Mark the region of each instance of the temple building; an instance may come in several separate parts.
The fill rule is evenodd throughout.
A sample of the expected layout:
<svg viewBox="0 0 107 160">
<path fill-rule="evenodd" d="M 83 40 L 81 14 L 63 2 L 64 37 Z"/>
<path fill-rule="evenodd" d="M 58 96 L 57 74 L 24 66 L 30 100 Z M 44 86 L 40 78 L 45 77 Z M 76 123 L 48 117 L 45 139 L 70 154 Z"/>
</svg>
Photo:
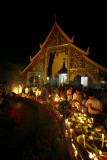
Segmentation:
<svg viewBox="0 0 107 160">
<path fill-rule="evenodd" d="M 39 84 L 45 84 L 50 83 L 51 85 L 56 83 L 57 82 L 59 86 L 63 83 L 71 84 L 77 86 L 81 85 L 86 86 L 93 87 L 102 83 L 104 83 L 104 78 L 107 74 L 107 68 L 104 67 L 92 60 L 88 57 L 89 52 L 89 48 L 85 51 L 73 44 L 74 40 L 74 36 L 70 39 L 64 32 L 57 23 L 58 22 L 55 22 L 49 34 L 45 40 L 43 44 L 40 44 L 40 49 L 38 53 L 32 58 L 31 56 L 30 59 L 30 63 L 21 73 L 21 75 L 26 75 L 26 85 L 31 86 L 33 85 L 36 86 Z"/>
</svg>

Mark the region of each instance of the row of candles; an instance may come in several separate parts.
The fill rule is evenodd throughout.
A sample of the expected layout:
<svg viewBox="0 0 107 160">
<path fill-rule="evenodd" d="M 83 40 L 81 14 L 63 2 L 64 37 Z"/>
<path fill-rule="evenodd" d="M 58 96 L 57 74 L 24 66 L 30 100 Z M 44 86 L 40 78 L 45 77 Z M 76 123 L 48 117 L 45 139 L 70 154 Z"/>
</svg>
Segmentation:
<svg viewBox="0 0 107 160">
<path fill-rule="evenodd" d="M 66 138 L 70 138 L 72 142 L 73 140 L 72 141 L 73 138 L 72 133 L 73 135 L 73 129 L 71 127 L 71 122 L 68 121 L 68 119 L 65 119 L 65 127 L 66 125 L 65 136 Z M 92 159 L 97 160 L 97 157 L 95 153 L 92 153 L 88 151 L 89 155 L 89 158 Z M 77 157 L 78 153 L 78 152 L 73 142 L 72 145 L 72 146 L 74 150 L 75 155 L 74 153 L 75 157 Z M 85 134 L 82 135 L 83 139 L 83 146 L 86 147 L 86 145 Z M 103 148 L 104 146 L 104 134 L 102 134 L 102 139 L 101 137 L 102 143 L 101 147 Z M 90 119 L 88 119 L 89 124 L 90 123 L 93 123 L 94 119 L 92 118 Z M 99 155 L 102 155 L 102 151 L 100 149 L 99 151 Z M 81 135 L 77 137 L 77 142 L 79 142 L 79 139 Z M 83 119 L 80 119 L 80 123 L 82 120 Z M 107 145 L 106 146 L 107 148 Z"/>
<path fill-rule="evenodd" d="M 66 138 L 70 138 L 72 143 L 72 146 L 74 150 L 74 154 L 77 159 L 78 152 L 74 143 L 73 142 L 73 129 L 71 127 L 71 122 L 68 121 L 68 119 L 65 119 L 66 130 L 65 131 L 65 136 Z M 84 114 L 84 110 L 82 108 L 81 112 L 82 112 L 81 116 L 78 117 L 80 123 L 85 123 L 86 118 L 86 114 Z M 88 150 L 89 156 L 89 158 L 92 160 L 98 160 L 98 158 L 95 153 L 89 152 Z M 80 135 L 82 136 L 83 140 L 83 146 L 86 147 L 86 139 L 85 134 Z M 87 120 L 89 125 L 93 124 L 94 120 L 93 118 L 88 118 Z M 60 98 L 57 94 L 55 97 L 55 101 L 58 102 L 58 101 L 62 101 L 64 99 Z M 102 134 L 101 142 L 102 141 L 101 147 L 103 148 L 104 146 L 104 134 Z M 76 103 L 75 101 L 74 108 L 76 106 L 78 110 L 78 102 Z M 102 155 L 102 151 L 100 149 L 99 151 L 99 155 Z M 80 138 L 78 135 L 77 142 L 79 142 L 79 138 Z M 106 142 L 106 146 L 107 148 L 107 144 Z"/>
</svg>

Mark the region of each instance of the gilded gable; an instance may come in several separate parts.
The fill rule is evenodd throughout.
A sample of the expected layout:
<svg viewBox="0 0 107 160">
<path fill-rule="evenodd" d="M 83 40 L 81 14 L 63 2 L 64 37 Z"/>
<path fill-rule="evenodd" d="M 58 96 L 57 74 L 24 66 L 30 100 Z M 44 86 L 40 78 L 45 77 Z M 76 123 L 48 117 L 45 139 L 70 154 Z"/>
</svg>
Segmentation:
<svg viewBox="0 0 107 160">
<path fill-rule="evenodd" d="M 82 57 L 72 57 L 71 60 L 71 68 L 82 68 Z"/>
<path fill-rule="evenodd" d="M 58 32 L 53 39 L 50 45 L 51 46 L 55 46 L 65 44 L 67 43 L 67 40 Z"/>
<path fill-rule="evenodd" d="M 95 65 L 88 61 L 89 60 L 84 59 L 84 68 L 92 69 L 97 68 Z"/>
</svg>

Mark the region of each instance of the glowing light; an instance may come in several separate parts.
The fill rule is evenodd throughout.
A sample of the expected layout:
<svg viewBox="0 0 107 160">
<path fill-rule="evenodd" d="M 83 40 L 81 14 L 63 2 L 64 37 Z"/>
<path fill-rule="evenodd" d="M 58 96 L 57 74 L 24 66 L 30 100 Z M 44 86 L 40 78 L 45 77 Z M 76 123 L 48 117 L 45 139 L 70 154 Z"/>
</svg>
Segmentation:
<svg viewBox="0 0 107 160">
<path fill-rule="evenodd" d="M 17 94 L 18 94 L 18 88 L 14 88 L 13 92 Z"/>
<path fill-rule="evenodd" d="M 85 146 L 85 135 L 83 133 L 83 138 L 84 148 Z"/>
<path fill-rule="evenodd" d="M 19 87 L 19 94 L 22 93 L 22 88 L 20 84 Z"/>
<path fill-rule="evenodd" d="M 25 94 L 27 94 L 29 90 L 26 86 L 25 90 Z"/>
<path fill-rule="evenodd" d="M 102 151 L 100 149 L 99 151 L 99 155 L 102 155 Z"/>
<path fill-rule="evenodd" d="M 73 129 L 70 129 L 70 138 L 72 138 L 72 135 Z"/>
<path fill-rule="evenodd" d="M 36 96 L 40 96 L 41 95 L 41 91 L 37 89 L 36 92 Z"/>
<path fill-rule="evenodd" d="M 102 146 L 101 147 L 105 146 L 104 145 L 104 134 L 102 134 Z"/>
</svg>

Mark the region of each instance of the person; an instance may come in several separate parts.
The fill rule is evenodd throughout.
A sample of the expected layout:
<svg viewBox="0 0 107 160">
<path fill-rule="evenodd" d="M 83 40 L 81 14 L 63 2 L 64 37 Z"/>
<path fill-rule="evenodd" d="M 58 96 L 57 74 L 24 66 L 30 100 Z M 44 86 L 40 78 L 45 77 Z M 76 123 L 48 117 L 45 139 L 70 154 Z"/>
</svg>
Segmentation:
<svg viewBox="0 0 107 160">
<path fill-rule="evenodd" d="M 104 95 L 101 99 L 101 101 L 103 109 L 104 109 L 107 103 L 107 89 L 104 90 Z"/>
<path fill-rule="evenodd" d="M 60 97 L 64 99 L 62 100 L 66 100 L 66 91 L 65 87 L 62 87 L 60 91 Z"/>
<path fill-rule="evenodd" d="M 73 95 L 73 96 L 72 100 L 75 101 L 77 101 L 81 103 L 82 99 L 82 96 L 80 88 L 77 87 Z"/>
<path fill-rule="evenodd" d="M 67 99 L 68 101 L 72 100 L 73 94 L 73 92 L 74 86 L 71 85 L 69 89 L 67 91 L 66 96 L 67 94 Z"/>
<path fill-rule="evenodd" d="M 93 91 L 90 91 L 88 95 L 89 98 L 88 99 L 85 104 L 86 108 L 87 107 L 89 115 L 93 117 L 95 122 L 98 123 L 102 123 L 101 118 L 102 118 L 101 114 L 102 110 L 103 110 L 101 101 L 96 98 Z"/>
<path fill-rule="evenodd" d="M 88 96 L 86 91 L 84 91 L 83 94 L 83 98 L 81 102 L 82 105 L 86 105 L 85 104 L 88 99 Z"/>
<path fill-rule="evenodd" d="M 2 128 L 6 128 L 9 133 L 12 131 L 16 124 L 18 124 L 20 120 L 20 116 L 17 110 L 9 104 L 9 102 L 5 99 L 0 106 L 0 127 Z"/>
</svg>

